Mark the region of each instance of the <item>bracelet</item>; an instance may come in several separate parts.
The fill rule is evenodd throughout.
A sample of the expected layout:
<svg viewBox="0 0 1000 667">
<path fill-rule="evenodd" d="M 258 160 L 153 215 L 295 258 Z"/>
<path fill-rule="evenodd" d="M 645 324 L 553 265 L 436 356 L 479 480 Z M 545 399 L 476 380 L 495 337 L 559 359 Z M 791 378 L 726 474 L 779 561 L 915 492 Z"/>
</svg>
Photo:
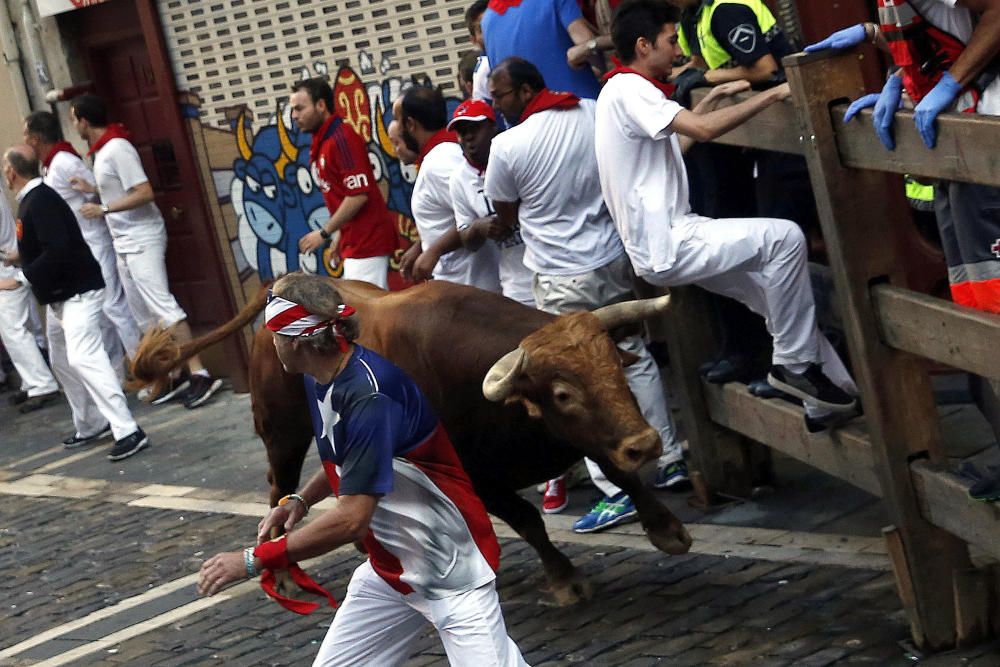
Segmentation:
<svg viewBox="0 0 1000 667">
<path fill-rule="evenodd" d="M 872 24 L 873 28 L 871 42 L 872 45 L 876 45 L 881 32 L 880 24 L 874 23 Z"/>
<path fill-rule="evenodd" d="M 254 564 L 254 548 L 250 547 L 243 550 L 244 562 L 248 578 L 255 578 L 260 574 L 257 570 Z"/>
<path fill-rule="evenodd" d="M 292 493 L 285 496 L 278 501 L 278 506 L 283 506 L 292 500 L 296 500 L 300 502 L 306 510 L 304 515 L 308 515 L 310 507 L 306 500 L 300 495 L 296 493 Z"/>
<path fill-rule="evenodd" d="M 323 239 L 328 241 L 331 239 L 332 235 L 323 228 L 322 227 L 319 231 L 320 234 Z"/>
</svg>

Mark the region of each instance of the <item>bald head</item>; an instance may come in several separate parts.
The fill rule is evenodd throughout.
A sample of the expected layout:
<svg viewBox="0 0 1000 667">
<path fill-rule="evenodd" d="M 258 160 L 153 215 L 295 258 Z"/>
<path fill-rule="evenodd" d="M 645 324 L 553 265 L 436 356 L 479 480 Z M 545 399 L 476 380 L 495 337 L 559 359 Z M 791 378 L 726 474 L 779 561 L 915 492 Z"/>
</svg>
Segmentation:
<svg viewBox="0 0 1000 667">
<path fill-rule="evenodd" d="M 39 176 L 39 162 L 35 151 L 29 146 L 25 144 L 18 144 L 9 148 L 4 154 L 4 162 L 12 168 L 15 174 L 24 179 L 30 180 Z"/>
</svg>

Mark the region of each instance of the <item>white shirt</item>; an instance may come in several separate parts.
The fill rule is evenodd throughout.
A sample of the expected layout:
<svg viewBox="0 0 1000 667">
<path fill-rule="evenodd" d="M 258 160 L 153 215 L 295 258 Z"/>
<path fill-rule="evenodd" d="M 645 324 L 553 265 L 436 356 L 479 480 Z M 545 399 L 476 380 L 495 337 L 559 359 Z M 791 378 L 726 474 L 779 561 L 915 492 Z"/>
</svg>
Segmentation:
<svg viewBox="0 0 1000 667">
<path fill-rule="evenodd" d="M 72 188 L 70 179 L 76 177 L 94 186 L 95 182 L 93 174 L 80 157 L 67 151 L 60 151 L 52 159 L 48 167 L 42 169 L 44 183 L 55 190 L 67 203 L 75 215 L 84 239 L 97 257 L 97 249 L 110 245 L 112 241 L 107 224 L 103 218 L 88 219 L 80 213 L 81 206 L 91 201 L 89 196 Z"/>
<path fill-rule="evenodd" d="M 913 7 L 931 24 L 967 44 L 971 37 L 975 24 L 975 16 L 969 9 L 956 6 L 956 0 L 909 0 Z M 978 113 L 986 115 L 1000 115 L 1000 77 L 996 77 L 983 93 L 977 109 Z M 970 107 L 973 102 L 970 94 L 963 94 L 958 101 L 954 109 L 961 110 Z"/>
<path fill-rule="evenodd" d="M 488 79 L 491 69 L 488 58 L 485 54 L 478 57 L 473 73 L 472 81 L 473 85 L 472 95 L 473 99 L 478 99 L 492 102 L 488 88 Z"/>
<path fill-rule="evenodd" d="M 623 248 L 601 194 L 594 148 L 595 121 L 593 100 L 583 99 L 577 107 L 561 110 L 555 109 L 538 112 L 494 138 L 485 178 L 485 194 L 494 202 L 520 202 L 519 220 L 525 245 L 524 264 L 535 273 L 546 275 L 574 275 L 588 272 L 606 265 L 621 255 Z"/>
<path fill-rule="evenodd" d="M 677 250 L 670 228 L 691 215 L 687 177 L 678 138 L 668 127 L 683 107 L 669 99 L 651 83 L 638 74 L 624 73 L 612 77 L 604 86 L 597 101 L 596 124 L 596 152 L 602 192 L 638 276 L 670 269 L 674 264 Z"/>
<path fill-rule="evenodd" d="M 524 245 L 518 225 L 509 237 L 499 242 L 487 240 L 475 254 L 493 257 L 492 261 L 497 263 L 502 295 L 531 307 L 535 305 L 532 291 L 533 273 L 523 264 Z M 484 193 L 484 174 L 465 160 L 452 175 L 450 184 L 457 229 L 461 231 L 469 227 L 475 220 L 496 214 L 492 204 Z"/>
<path fill-rule="evenodd" d="M 423 252 L 456 225 L 450 189 L 451 175 L 465 160 L 461 147 L 456 142 L 444 142 L 434 147 L 422 160 L 411 196 L 411 212 L 420 237 Z M 499 280 L 495 263 L 477 261 L 476 254 L 460 248 L 441 256 L 433 272 L 433 278 L 469 285 L 496 292 L 500 291 Z"/>
<path fill-rule="evenodd" d="M 17 250 L 17 243 L 15 219 L 6 197 L 1 191 L 0 193 L 0 250 L 7 251 Z M 18 269 L 14 266 L 10 266 L 0 261 L 0 279 L 6 279 L 13 278 L 17 275 Z"/>
<path fill-rule="evenodd" d="M 128 190 L 149 181 L 135 147 L 128 141 L 122 138 L 114 138 L 101 147 L 94 157 L 94 173 L 102 204 L 109 205 L 125 197 Z M 109 213 L 105 216 L 117 253 L 125 254 L 141 251 L 146 242 L 166 240 L 166 233 L 163 217 L 154 202 L 133 209 Z"/>
</svg>

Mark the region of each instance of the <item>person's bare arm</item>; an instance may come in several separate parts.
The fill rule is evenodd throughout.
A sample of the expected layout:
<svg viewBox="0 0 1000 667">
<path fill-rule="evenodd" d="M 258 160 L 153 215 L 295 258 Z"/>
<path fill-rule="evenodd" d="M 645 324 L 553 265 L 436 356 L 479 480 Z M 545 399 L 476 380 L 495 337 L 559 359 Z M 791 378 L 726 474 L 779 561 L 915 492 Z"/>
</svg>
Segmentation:
<svg viewBox="0 0 1000 667">
<path fill-rule="evenodd" d="M 113 202 L 107 204 L 110 213 L 131 210 L 154 201 L 155 195 L 150 183 L 146 181 L 135 186 L 127 191 L 125 196 Z M 96 218 L 104 215 L 101 205 L 96 203 L 87 203 L 80 207 L 81 214 L 88 218 Z"/>
<path fill-rule="evenodd" d="M 681 110 L 674 118 L 670 125 L 672 131 L 700 142 L 713 140 L 740 125 L 764 109 L 778 102 L 790 98 L 790 86 L 786 83 L 758 94 L 738 104 L 702 114 L 697 114 L 687 110 Z"/>
<path fill-rule="evenodd" d="M 337 209 L 324 225 L 323 228 L 329 235 L 333 235 L 352 219 L 358 215 L 368 201 L 368 193 L 362 193 L 345 197 Z M 326 242 L 319 230 L 315 230 L 301 237 L 298 248 L 303 252 L 311 252 L 323 246 Z"/>
<path fill-rule="evenodd" d="M 518 221 L 518 214 L 520 202 L 503 202 L 494 200 L 493 205 L 496 212 L 498 226 L 512 231 L 517 227 Z"/>
<path fill-rule="evenodd" d="M 574 46 L 567 50 L 567 61 L 570 66 L 576 68 L 582 66 L 586 61 L 589 54 L 586 44 L 597 36 L 588 22 L 583 17 L 575 20 L 568 26 L 567 31 L 574 44 Z"/>
<path fill-rule="evenodd" d="M 453 226 L 447 232 L 440 237 L 424 251 L 420 255 L 414 263 L 412 271 L 414 280 L 419 282 L 431 279 L 434 268 L 442 256 L 462 247 L 462 242 L 458 230 Z"/>
<path fill-rule="evenodd" d="M 1000 0 L 957 0 L 957 6 L 967 8 L 979 14 L 979 20 L 968 43 L 951 68 L 950 73 L 957 82 L 964 86 L 973 81 L 996 57 L 1000 51 Z"/>
<path fill-rule="evenodd" d="M 734 81 L 719 85 L 711 89 L 699 103 L 692 109 L 692 113 L 699 114 L 704 114 L 714 110 L 722 99 L 750 89 L 750 83 L 747 81 Z M 696 142 L 693 138 L 681 135 L 679 140 L 682 153 L 686 153 Z"/>
</svg>

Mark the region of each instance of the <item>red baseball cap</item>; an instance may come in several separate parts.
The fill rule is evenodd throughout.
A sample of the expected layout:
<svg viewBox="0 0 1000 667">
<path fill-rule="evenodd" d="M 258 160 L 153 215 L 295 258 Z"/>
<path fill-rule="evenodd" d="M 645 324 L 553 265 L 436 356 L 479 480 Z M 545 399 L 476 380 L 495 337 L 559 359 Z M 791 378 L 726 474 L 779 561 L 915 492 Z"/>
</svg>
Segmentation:
<svg viewBox="0 0 1000 667">
<path fill-rule="evenodd" d="M 482 100 L 476 99 L 463 101 L 457 108 L 447 126 L 447 130 L 452 130 L 455 123 L 462 120 L 477 122 L 485 120 L 496 121 L 495 113 L 491 105 Z"/>
</svg>

